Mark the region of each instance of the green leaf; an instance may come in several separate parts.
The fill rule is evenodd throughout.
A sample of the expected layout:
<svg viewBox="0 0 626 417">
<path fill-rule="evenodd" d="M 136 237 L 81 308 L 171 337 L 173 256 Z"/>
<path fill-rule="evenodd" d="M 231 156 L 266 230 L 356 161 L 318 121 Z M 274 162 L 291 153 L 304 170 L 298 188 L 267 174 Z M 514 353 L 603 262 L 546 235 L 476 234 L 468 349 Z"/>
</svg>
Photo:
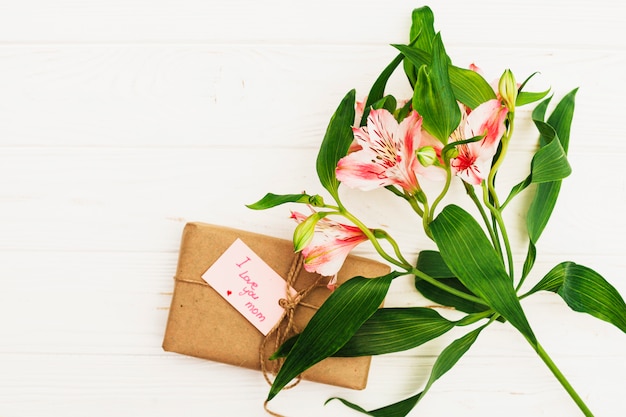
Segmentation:
<svg viewBox="0 0 626 417">
<path fill-rule="evenodd" d="M 347 357 L 377 355 L 407 350 L 416 347 L 433 339 L 445 333 L 455 326 L 454 322 L 447 320 L 434 310 L 429 308 L 411 307 L 413 308 L 384 308 L 377 311 L 364 323 L 354 335 L 334 356 Z"/>
<path fill-rule="evenodd" d="M 358 330 L 346 344 L 332 356 L 339 357 L 351 357 L 377 355 L 407 350 L 421 345 L 445 333 L 456 325 L 454 323 L 444 318 L 433 309 L 418 307 L 408 308 L 385 308 L 377 310 Z M 285 357 L 289 352 L 300 335 L 296 335 L 285 342 L 274 354 L 272 358 Z"/>
<path fill-rule="evenodd" d="M 296 194 L 291 194 L 279 195 L 271 193 L 267 193 L 262 199 L 252 204 L 246 205 L 246 207 L 256 210 L 263 210 L 287 203 L 302 203 L 311 205 L 315 207 L 323 207 L 324 205 L 323 199 L 320 195 Z"/>
<path fill-rule="evenodd" d="M 412 13 L 412 23 L 410 31 L 410 40 L 412 40 L 415 47 L 424 51 L 430 54 L 432 51 L 432 44 L 435 36 L 434 23 L 434 15 L 431 9 L 427 5 L 420 8 L 414 9 Z M 417 70 L 421 65 L 415 66 L 411 61 L 404 61 L 404 69 L 412 88 L 414 88 L 417 78 Z"/>
<path fill-rule="evenodd" d="M 367 411 L 355 404 L 344 399 L 335 397 L 326 401 L 326 403 L 334 399 L 337 399 L 350 408 L 370 416 L 377 417 L 403 417 L 407 416 L 435 382 L 452 368 L 469 349 L 475 341 L 482 330 L 486 326 L 482 326 L 468 333 L 462 337 L 454 341 L 442 351 L 435 362 L 428 381 L 423 391 L 413 396 L 398 402 L 375 410 Z"/>
<path fill-rule="evenodd" d="M 429 390 L 433 383 L 450 370 L 469 349 L 476 340 L 481 331 L 486 327 L 482 326 L 457 339 L 444 349 L 438 357 L 431 371 L 431 374 L 425 387 L 420 396 L 421 397 Z"/>
<path fill-rule="evenodd" d="M 388 111 L 392 114 L 396 111 L 397 103 L 396 98 L 391 95 L 387 95 L 379 100 L 372 104 L 371 108 L 375 109 L 379 109 L 383 108 Z"/>
<path fill-rule="evenodd" d="M 467 69 L 451 66 L 449 69 L 450 80 L 456 99 L 472 109 L 489 100 L 497 98 L 492 88 L 486 80 L 481 75 L 474 71 Z"/>
<path fill-rule="evenodd" d="M 574 112 L 575 104 L 575 98 L 578 88 L 576 88 L 563 97 L 554 110 L 548 119 L 547 123 L 555 130 L 563 148 L 567 154 L 569 146 L 570 135 Z"/>
<path fill-rule="evenodd" d="M 517 297 L 511 280 L 505 270 L 498 255 L 480 226 L 472 216 L 461 208 L 454 205 L 448 205 L 430 225 L 431 231 L 443 259 L 455 276 L 471 291 L 486 301 L 492 309 L 500 314 L 514 326 L 532 343 L 536 343 L 536 339 L 524 313 Z"/>
<path fill-rule="evenodd" d="M 422 271 L 433 278 L 450 278 L 455 277 L 446 264 L 438 251 L 428 250 L 424 250 L 419 253 L 416 266 L 418 270 Z"/>
<path fill-rule="evenodd" d="M 470 301 L 452 294 L 437 287 L 424 280 L 417 277 L 415 279 L 415 287 L 423 296 L 436 303 L 446 306 L 452 307 L 457 310 L 469 313 L 476 313 L 489 310 L 489 307 L 483 304 Z M 451 287 L 471 295 L 476 296 L 455 277 L 445 263 L 439 252 L 427 250 L 419 253 L 416 267 L 417 269 Z"/>
<path fill-rule="evenodd" d="M 542 92 L 528 92 L 524 91 L 524 89 L 531 78 L 535 76 L 537 73 L 537 71 L 526 78 L 521 84 L 518 89 L 515 105 L 517 107 L 532 103 L 540 100 L 544 98 L 549 93 L 550 89 L 548 89 Z"/>
<path fill-rule="evenodd" d="M 416 39 L 415 43 L 415 47 L 422 50 L 430 53 L 432 50 L 432 46 L 436 36 L 434 28 L 434 15 L 431 9 L 427 6 L 422 6 L 424 7 L 417 8 L 412 11 L 412 25 L 410 29 L 410 39 Z"/>
<path fill-rule="evenodd" d="M 394 116 L 399 123 L 403 120 L 409 115 L 412 110 L 412 103 L 408 100 L 404 105 L 404 106 L 396 110 L 394 114 Z"/>
<path fill-rule="evenodd" d="M 517 107 L 529 104 L 540 100 L 544 98 L 550 91 L 550 89 L 540 92 L 532 92 L 520 91 L 517 96 L 515 104 Z"/>
<path fill-rule="evenodd" d="M 456 99 L 467 106 L 472 109 L 489 100 L 496 98 L 494 91 L 487 81 L 479 74 L 473 71 L 450 65 L 448 69 L 449 79 Z M 418 68 L 424 65 L 430 65 L 432 59 L 430 54 L 424 51 L 405 45 L 392 45 L 402 53 L 408 61 Z"/>
<path fill-rule="evenodd" d="M 557 137 L 561 148 L 566 156 L 568 150 L 571 124 L 573 118 L 574 106 L 574 100 L 577 90 L 573 90 L 558 103 L 553 112 L 548 119 L 547 124 L 543 120 L 549 99 L 541 103 L 533 112 L 533 119 L 540 132 L 540 145 L 542 148 L 550 144 Z M 527 216 L 527 228 L 531 242 L 535 245 L 546 226 L 556 204 L 561 185 L 561 180 L 543 182 L 537 185 L 536 193 L 530 205 Z"/>
<path fill-rule="evenodd" d="M 384 97 L 387 82 L 397 67 L 404 59 L 404 55 L 399 54 L 382 72 L 376 80 L 370 90 L 364 107 L 364 111 L 360 123 L 361 126 L 365 125 L 368 117 L 371 105 Z"/>
<path fill-rule="evenodd" d="M 532 200 L 527 213 L 527 227 L 531 241 L 535 245 L 546 226 L 556 204 L 556 202 L 561 186 L 561 181 L 555 181 L 539 184 L 537 187 L 534 198 Z"/>
<path fill-rule="evenodd" d="M 558 293 L 572 310 L 589 314 L 614 325 L 626 333 L 626 303 L 617 290 L 599 274 L 590 268 L 570 262 L 563 262 L 555 267 L 534 287 L 530 290 L 528 294 L 543 290 Z"/>
<path fill-rule="evenodd" d="M 534 265 L 536 258 L 536 249 L 535 245 L 531 242 L 529 242 L 528 252 L 523 265 L 522 278 L 520 279 L 524 280 L 528 276 Z"/>
<path fill-rule="evenodd" d="M 392 279 L 400 275 L 397 271 L 381 277 L 373 278 L 355 277 L 345 282 L 336 289 L 322 305 L 306 326 L 291 349 L 273 383 L 268 396 L 268 401 L 278 394 L 290 381 L 304 371 L 320 361 L 336 353 L 354 334 L 361 326 L 380 306 L 387 292 Z"/>
<path fill-rule="evenodd" d="M 542 130 L 546 139 L 547 143 L 539 149 L 532 159 L 531 167 L 532 179 L 532 183 L 540 183 L 556 181 L 560 180 L 570 175 L 572 171 L 570 166 L 567 160 L 567 156 L 554 130 L 547 124 L 536 121 L 536 124 L 542 126 Z"/>
<path fill-rule="evenodd" d="M 343 99 L 331 119 L 328 126 L 317 157 L 316 165 L 317 173 L 321 183 L 337 201 L 339 199 L 338 194 L 339 182 L 336 177 L 336 167 L 339 160 L 346 155 L 353 138 L 352 126 L 354 122 L 355 114 L 355 90 L 351 90 Z"/>
<path fill-rule="evenodd" d="M 448 73 L 449 59 L 445 51 L 441 38 L 438 33 L 434 39 L 432 61 L 430 66 L 423 65 L 419 68 L 417 82 L 415 86 L 413 100 L 413 108 L 423 117 L 423 127 L 432 135 L 446 145 L 450 135 L 458 127 L 461 116 L 450 82 Z"/>
<path fill-rule="evenodd" d="M 510 193 L 503 205 L 504 207 L 514 197 L 533 183 L 548 183 L 560 181 L 570 175 L 572 171 L 565 152 L 553 128 L 546 123 L 535 120 L 535 124 L 540 130 L 544 139 L 544 144 L 535 154 L 531 162 L 531 172 L 527 178 L 512 188 Z M 540 219 L 547 221 L 549 216 L 541 216 Z"/>
</svg>

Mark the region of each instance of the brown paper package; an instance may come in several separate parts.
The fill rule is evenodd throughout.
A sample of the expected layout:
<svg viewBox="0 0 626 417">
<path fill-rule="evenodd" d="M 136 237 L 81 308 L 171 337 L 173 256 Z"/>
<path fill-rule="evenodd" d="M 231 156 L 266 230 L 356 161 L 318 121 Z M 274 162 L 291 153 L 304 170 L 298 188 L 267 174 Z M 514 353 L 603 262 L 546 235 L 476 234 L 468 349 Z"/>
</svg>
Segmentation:
<svg viewBox="0 0 626 417">
<path fill-rule="evenodd" d="M 224 227 L 195 222 L 186 224 L 183 233 L 172 301 L 163 343 L 164 350 L 252 369 L 261 369 L 259 349 L 264 337 L 261 333 L 202 279 L 202 275 L 238 237 L 284 279 L 287 275 L 294 258 L 293 245 L 291 241 Z M 303 379 L 354 389 L 365 389 L 371 357 L 352 358 L 328 358 L 310 368 L 301 375 Z M 390 267 L 378 262 L 350 255 L 337 275 L 339 284 L 354 276 L 377 277 L 389 273 Z M 331 293 L 325 286 L 320 286 L 309 293 L 302 301 L 318 307 Z M 298 306 L 295 311 L 295 323 L 298 329 L 303 329 L 314 313 L 314 309 Z M 315 282 L 320 277 L 302 269 L 296 279 L 294 288 L 299 291 Z M 263 357 L 268 357 L 272 352 L 268 350 Z"/>
</svg>

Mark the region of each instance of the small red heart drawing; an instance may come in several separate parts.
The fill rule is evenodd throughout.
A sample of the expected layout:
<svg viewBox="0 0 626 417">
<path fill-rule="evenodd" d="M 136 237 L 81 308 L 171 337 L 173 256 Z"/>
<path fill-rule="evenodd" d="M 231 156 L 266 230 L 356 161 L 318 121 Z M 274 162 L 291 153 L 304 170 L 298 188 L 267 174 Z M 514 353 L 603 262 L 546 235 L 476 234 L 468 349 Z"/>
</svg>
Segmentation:
<svg viewBox="0 0 626 417">
<path fill-rule="evenodd" d="M 230 296 L 232 293 L 232 291 L 228 290 L 227 291 L 227 296 Z"/>
</svg>

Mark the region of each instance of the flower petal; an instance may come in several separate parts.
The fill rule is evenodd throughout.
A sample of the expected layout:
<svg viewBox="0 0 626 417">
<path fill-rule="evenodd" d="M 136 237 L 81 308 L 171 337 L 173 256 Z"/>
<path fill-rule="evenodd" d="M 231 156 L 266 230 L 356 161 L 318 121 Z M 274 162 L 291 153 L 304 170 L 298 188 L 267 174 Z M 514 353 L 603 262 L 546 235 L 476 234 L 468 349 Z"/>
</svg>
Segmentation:
<svg viewBox="0 0 626 417">
<path fill-rule="evenodd" d="M 336 172 L 338 180 L 353 188 L 358 188 L 365 191 L 389 185 L 398 185 L 408 192 L 413 193 L 420 189 L 416 174 L 420 167 L 414 151 L 420 143 L 422 134 L 421 127 L 421 117 L 413 110 L 399 125 L 390 112 L 384 109 L 375 109 L 370 111 L 366 127 L 353 129 L 356 143 L 361 146 L 360 150 L 353 151 L 339 161 Z M 351 150 L 357 149 L 355 145 Z"/>
<path fill-rule="evenodd" d="M 468 139 L 477 136 L 486 135 L 484 139 L 469 145 L 475 147 L 480 144 L 480 148 L 484 149 L 488 148 L 497 147 L 498 141 L 504 133 L 505 127 L 504 123 L 508 110 L 502 105 L 500 101 L 496 99 L 492 99 L 480 105 L 470 113 L 467 117 L 465 129 L 465 138 Z"/>
<path fill-rule="evenodd" d="M 348 225 L 326 218 L 322 218 L 315 225 L 313 237 L 302 250 L 305 270 L 317 273 L 324 276 L 331 276 L 336 274 L 340 269 L 349 253 L 354 247 L 368 239 L 366 235 L 356 226 Z M 299 223 L 305 222 L 308 217 L 298 212 L 292 212 L 291 217 Z"/>
</svg>

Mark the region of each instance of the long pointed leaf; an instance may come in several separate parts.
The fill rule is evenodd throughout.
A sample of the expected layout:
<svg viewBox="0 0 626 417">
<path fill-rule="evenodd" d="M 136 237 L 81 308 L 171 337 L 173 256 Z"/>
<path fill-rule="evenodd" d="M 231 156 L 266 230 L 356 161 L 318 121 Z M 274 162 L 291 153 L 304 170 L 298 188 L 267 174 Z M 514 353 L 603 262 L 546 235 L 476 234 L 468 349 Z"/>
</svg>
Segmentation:
<svg viewBox="0 0 626 417">
<path fill-rule="evenodd" d="M 338 201 L 338 192 L 339 182 L 336 177 L 336 167 L 339 160 L 345 156 L 353 139 L 352 124 L 353 126 L 355 115 L 355 90 L 352 90 L 346 94 L 331 119 L 328 126 L 317 157 L 316 166 L 318 176 L 321 183 L 330 193 Z"/>
<path fill-rule="evenodd" d="M 534 265 L 536 254 L 536 245 L 554 209 L 560 191 L 562 180 L 538 183 L 534 195 L 529 207 L 526 218 L 526 225 L 529 237 L 529 246 L 524 265 L 522 280 L 528 275 Z M 571 125 L 574 113 L 576 89 L 565 96 L 559 103 L 549 118 L 547 124 L 552 127 L 566 156 L 568 150 Z M 551 98 L 548 98 L 539 104 L 532 113 L 532 119 L 538 122 L 540 126 L 544 124 L 545 114 Z M 544 146 L 548 141 L 541 135 L 539 139 L 540 146 Z"/>
<path fill-rule="evenodd" d="M 364 111 L 360 123 L 361 126 L 365 125 L 368 117 L 371 105 L 384 97 L 387 82 L 399 64 L 404 60 L 404 54 L 399 54 L 382 72 L 376 80 L 370 90 L 364 107 Z"/>
<path fill-rule="evenodd" d="M 571 173 L 571 168 L 567 160 L 567 156 L 563 148 L 555 130 L 549 124 L 536 121 L 534 122 L 540 130 L 545 144 L 539 149 L 532 159 L 531 167 L 532 183 L 541 183 L 561 180 L 566 177 Z"/>
<path fill-rule="evenodd" d="M 424 7 L 417 8 L 412 11 L 412 24 L 410 30 L 410 39 L 416 39 L 415 46 L 417 48 L 427 52 L 432 52 L 432 45 L 435 38 L 434 21 L 434 15 L 431 9 L 427 6 L 422 6 Z"/>
<path fill-rule="evenodd" d="M 563 262 L 552 269 L 528 294 L 543 290 L 555 292 L 560 295 L 572 310 L 589 314 L 614 325 L 626 333 L 626 303 L 617 290 L 598 273 L 587 267 L 570 262 Z"/>
<path fill-rule="evenodd" d="M 332 356 L 343 357 L 370 356 L 402 351 L 416 347 L 438 337 L 454 327 L 455 323 L 444 318 L 433 309 L 420 307 L 413 307 L 409 308 L 385 308 L 377 310 L 358 330 L 346 344 Z M 289 352 L 300 335 L 296 335 L 285 342 L 271 358 L 285 357 Z"/>
<path fill-rule="evenodd" d="M 327 357 L 331 356 L 340 349 L 378 308 L 381 304 L 387 292 L 392 279 L 399 275 L 396 271 L 385 276 L 377 278 L 354 277 L 337 288 L 322 305 L 309 322 L 285 359 L 284 363 L 276 377 L 268 395 L 268 402 L 276 395 L 294 378 L 302 372 Z"/>
<path fill-rule="evenodd" d="M 431 9 L 427 5 L 413 10 L 412 15 L 412 23 L 410 31 L 410 39 L 413 41 L 416 48 L 424 51 L 430 54 L 432 51 L 432 43 L 435 36 L 434 23 L 434 15 Z M 421 65 L 416 66 L 411 61 L 405 60 L 404 63 L 404 69 L 412 88 L 414 88 L 417 78 L 417 70 Z"/>
<path fill-rule="evenodd" d="M 461 208 L 454 205 L 448 205 L 430 225 L 434 239 L 446 264 L 459 280 L 469 289 L 487 302 L 491 308 L 500 314 L 514 326 L 532 343 L 536 343 L 536 339 L 519 302 L 511 281 L 496 253 L 480 226 L 472 216 Z"/>
<path fill-rule="evenodd" d="M 567 158 L 567 156 L 555 131 L 549 124 L 535 120 L 535 124 L 541 132 L 544 144 L 540 148 L 535 154 L 531 162 L 531 172 L 526 179 L 514 186 L 506 200 L 506 204 L 516 195 L 522 191 L 532 183 L 546 183 L 559 181 L 565 178 L 571 174 L 572 170 Z M 539 217 L 547 222 L 548 216 Z"/>
<path fill-rule="evenodd" d="M 326 403 L 334 399 L 338 399 L 347 406 L 355 410 L 374 417 L 406 417 L 437 380 L 451 369 L 458 361 L 469 349 L 475 341 L 482 330 L 486 326 L 482 326 L 468 333 L 462 337 L 454 341 L 447 347 L 443 350 L 435 362 L 428 381 L 423 391 L 413 396 L 398 402 L 375 410 L 367 411 L 361 407 L 344 399 L 338 398 L 332 398 L 326 401 Z"/>
<path fill-rule="evenodd" d="M 548 144 L 553 140 L 550 135 L 553 131 L 560 143 L 561 147 L 566 154 L 568 149 L 571 124 L 574 110 L 574 98 L 577 90 L 573 90 L 560 101 L 546 123 L 543 120 L 548 101 L 542 102 L 533 112 L 533 119 L 541 133 L 540 140 L 540 146 L 544 146 Z M 527 228 L 531 242 L 535 245 L 544 229 L 556 204 L 556 201 L 560 190 L 561 180 L 538 184 L 535 195 L 528 210 L 527 219 Z M 550 126 L 550 130 L 545 126 Z"/>
<path fill-rule="evenodd" d="M 470 108 L 474 109 L 484 102 L 496 98 L 494 91 L 487 81 L 479 74 L 473 71 L 450 65 L 448 70 L 449 72 L 449 79 L 456 99 Z M 422 50 L 405 45 L 397 45 L 392 45 L 402 53 L 417 69 L 423 65 L 430 65 L 432 58 L 430 54 Z"/>
<path fill-rule="evenodd" d="M 267 193 L 262 199 L 252 204 L 246 205 L 246 207 L 256 210 L 261 210 L 270 208 L 287 203 L 301 203 L 308 204 L 313 206 L 320 207 L 324 205 L 322 197 L 318 195 L 298 194 L 291 194 L 279 195 L 271 193 Z"/>
<path fill-rule="evenodd" d="M 517 96 L 515 105 L 518 107 L 529 104 L 533 102 L 538 101 L 544 98 L 550 91 L 550 89 L 540 92 L 532 92 L 520 91 Z"/>
<path fill-rule="evenodd" d="M 486 80 L 481 75 L 474 71 L 467 69 L 454 66 L 449 67 L 450 81 L 457 100 L 472 109 L 489 100 L 497 98 L 492 88 Z"/>
<path fill-rule="evenodd" d="M 446 145 L 450 135 L 459 124 L 461 116 L 450 82 L 448 73 L 449 61 L 439 33 L 433 40 L 433 52 L 430 66 L 422 65 L 418 71 L 418 79 L 414 90 L 413 107 L 423 117 L 423 128 Z"/>
<path fill-rule="evenodd" d="M 418 346 L 440 336 L 455 326 L 455 323 L 444 318 L 433 309 L 427 308 L 414 307 L 412 308 L 386 308 L 380 309 L 365 322 L 354 335 L 334 356 L 340 356 L 347 357 L 377 355 L 407 350 Z"/>
<path fill-rule="evenodd" d="M 445 263 L 439 252 L 426 250 L 420 252 L 416 265 L 417 269 L 449 286 L 466 293 L 470 295 L 475 295 L 457 279 Z M 490 308 L 486 305 L 467 300 L 443 290 L 433 285 L 426 281 L 416 277 L 415 280 L 415 287 L 422 295 L 434 302 L 447 306 L 452 307 L 460 311 L 471 313 L 483 312 Z"/>
</svg>

